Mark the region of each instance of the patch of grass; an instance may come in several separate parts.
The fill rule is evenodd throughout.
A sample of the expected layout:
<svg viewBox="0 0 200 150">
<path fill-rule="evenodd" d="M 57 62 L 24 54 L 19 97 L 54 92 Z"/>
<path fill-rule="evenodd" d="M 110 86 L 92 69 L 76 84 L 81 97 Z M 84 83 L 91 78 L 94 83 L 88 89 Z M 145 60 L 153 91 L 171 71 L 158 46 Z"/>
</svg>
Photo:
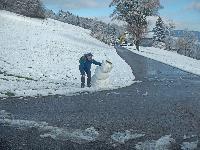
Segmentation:
<svg viewBox="0 0 200 150">
<path fill-rule="evenodd" d="M 24 79 L 33 81 L 37 81 L 33 79 L 34 78 L 25 77 L 17 75 L 9 74 L 5 74 L 3 75 L 15 77 L 20 79 Z"/>
<path fill-rule="evenodd" d="M 42 94 L 37 94 L 37 97 L 42 97 Z"/>
<path fill-rule="evenodd" d="M 7 72 L 3 71 L 0 71 L 0 74 L 5 74 Z"/>
<path fill-rule="evenodd" d="M 14 76 L 14 77 L 22 79 L 30 80 L 35 81 L 34 79 L 28 77 L 18 76 Z"/>
<path fill-rule="evenodd" d="M 4 93 L 6 96 L 11 97 L 15 96 L 15 94 L 11 92 L 7 91 L 9 92 Z"/>
<path fill-rule="evenodd" d="M 21 79 L 29 80 L 34 81 L 38 81 L 33 79 L 34 78 L 20 76 L 18 75 L 9 74 L 4 71 L 0 71 L 0 74 L 3 74 L 5 76 L 15 77 Z"/>
<path fill-rule="evenodd" d="M 1 80 L 10 81 L 8 79 L 4 78 L 0 78 Z"/>
</svg>

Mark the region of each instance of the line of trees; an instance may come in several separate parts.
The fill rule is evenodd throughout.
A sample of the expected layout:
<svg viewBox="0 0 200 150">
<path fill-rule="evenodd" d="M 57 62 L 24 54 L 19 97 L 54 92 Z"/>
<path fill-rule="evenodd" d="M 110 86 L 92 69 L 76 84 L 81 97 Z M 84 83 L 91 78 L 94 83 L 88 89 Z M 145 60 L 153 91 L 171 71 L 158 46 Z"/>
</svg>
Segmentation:
<svg viewBox="0 0 200 150">
<path fill-rule="evenodd" d="M 47 10 L 46 12 L 46 16 L 49 18 L 51 18 L 62 22 L 67 23 L 87 29 L 91 30 L 91 35 L 97 39 L 107 44 L 110 44 L 115 42 L 115 41 L 123 31 L 123 28 L 117 25 L 113 24 L 108 24 L 98 20 L 98 19 L 87 18 L 85 17 L 80 17 L 69 12 L 70 11 L 65 11 L 61 10 L 56 14 L 52 11 L 51 10 Z"/>
<path fill-rule="evenodd" d="M 167 50 L 171 51 L 175 51 L 180 54 L 191 57 L 196 59 L 200 59 L 200 44 L 198 40 L 198 38 L 193 32 L 185 30 L 186 31 L 182 31 L 182 34 L 178 36 L 180 37 L 175 37 L 173 30 L 175 29 L 175 27 L 173 23 L 169 23 L 168 25 L 163 22 L 161 17 L 159 17 L 156 23 L 156 25 L 154 29 L 153 28 L 154 35 L 153 39 L 155 44 L 154 45 L 154 46 L 159 47 L 160 45 L 163 46 L 163 45 L 165 46 L 160 48 L 164 48 Z"/>
<path fill-rule="evenodd" d="M 45 17 L 45 10 L 41 1 L 39 0 L 0 0 L 0 9 L 6 10 L 9 11 L 20 14 L 26 16 L 31 17 L 40 18 L 44 19 Z"/>
<path fill-rule="evenodd" d="M 177 38 L 175 43 L 175 51 L 177 51 L 177 53 L 187 56 L 198 59 L 200 60 L 200 43 L 199 43 L 197 38 L 193 33 L 188 31 L 184 31 L 184 32 L 182 36 Z"/>
</svg>

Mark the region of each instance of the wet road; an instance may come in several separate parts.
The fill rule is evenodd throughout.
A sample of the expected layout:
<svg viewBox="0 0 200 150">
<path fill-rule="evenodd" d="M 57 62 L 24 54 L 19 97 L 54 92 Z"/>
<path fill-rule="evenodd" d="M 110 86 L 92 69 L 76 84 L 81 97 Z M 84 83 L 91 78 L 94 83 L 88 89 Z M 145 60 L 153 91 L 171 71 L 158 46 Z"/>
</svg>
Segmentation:
<svg viewBox="0 0 200 150">
<path fill-rule="evenodd" d="M 61 128 L 76 129 L 85 129 L 93 126 L 100 134 L 96 141 L 80 143 L 75 141 L 58 139 L 58 141 L 49 137 L 44 139 L 40 137 L 41 131 L 36 128 L 22 128 L 7 126 L 4 124 L 0 124 L 0 147 L 18 149 L 66 149 L 75 149 L 79 150 L 84 149 L 134 149 L 136 143 L 142 141 L 158 139 L 162 136 L 169 135 L 176 139 L 177 143 L 181 143 L 184 135 L 193 135 L 200 136 L 200 77 L 191 74 L 161 63 L 138 55 L 119 47 L 117 49 L 118 53 L 132 68 L 137 81 L 142 81 L 136 83 L 131 86 L 111 91 L 106 91 L 89 94 L 83 93 L 76 96 L 55 96 L 32 98 L 19 99 L 15 98 L 11 98 L 4 100 L 0 99 L 0 109 L 10 113 L 17 119 L 24 120 L 31 120 L 39 122 L 46 121 L 49 125 Z M 145 137 L 135 140 L 130 140 L 124 144 L 114 145 L 111 141 L 111 135 L 115 132 L 129 130 L 145 134 Z"/>
</svg>

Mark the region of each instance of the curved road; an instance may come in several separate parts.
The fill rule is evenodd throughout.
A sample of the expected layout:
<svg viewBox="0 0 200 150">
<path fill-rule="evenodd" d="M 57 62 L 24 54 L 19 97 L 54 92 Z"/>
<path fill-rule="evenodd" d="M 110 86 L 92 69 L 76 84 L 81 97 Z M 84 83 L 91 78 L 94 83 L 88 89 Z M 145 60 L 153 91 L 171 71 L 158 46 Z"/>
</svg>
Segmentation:
<svg viewBox="0 0 200 150">
<path fill-rule="evenodd" d="M 27 98 L 20 100 L 15 98 L 11 98 L 4 100 L 0 99 L 0 110 L 5 110 L 13 115 L 16 119 L 27 120 L 33 120 L 38 122 L 45 121 L 50 125 L 62 128 L 77 129 L 85 129 L 93 126 L 101 135 L 96 141 L 81 143 L 70 140 L 55 140 L 51 138 L 40 138 L 40 131 L 36 128 L 23 129 L 5 125 L 0 123 L 0 147 L 18 149 L 57 149 L 55 150 L 64 149 L 71 150 L 75 149 L 80 150 L 89 149 L 93 150 L 98 149 L 134 149 L 136 143 L 143 141 L 157 139 L 166 135 L 172 135 L 179 145 L 183 140 L 183 135 L 195 135 L 198 137 L 200 133 L 200 77 L 191 74 L 178 69 L 150 59 L 140 56 L 120 47 L 116 47 L 118 54 L 130 65 L 137 80 L 140 81 L 128 87 L 111 91 L 104 91 L 90 94 L 86 93 L 81 93 L 76 96 L 58 96 L 40 97 L 36 99 L 32 98 Z M 139 133 L 145 134 L 145 136 L 136 140 L 130 140 L 124 144 L 115 145 L 111 144 L 111 135 L 115 132 L 129 130 Z"/>
</svg>

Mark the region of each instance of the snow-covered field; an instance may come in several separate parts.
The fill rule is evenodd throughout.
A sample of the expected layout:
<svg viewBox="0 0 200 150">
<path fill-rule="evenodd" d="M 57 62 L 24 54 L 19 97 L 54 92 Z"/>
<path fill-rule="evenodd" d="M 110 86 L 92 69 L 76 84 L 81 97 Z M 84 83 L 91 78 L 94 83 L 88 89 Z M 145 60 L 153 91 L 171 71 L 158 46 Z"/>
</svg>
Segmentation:
<svg viewBox="0 0 200 150">
<path fill-rule="evenodd" d="M 90 91 L 102 90 L 101 88 L 81 89 L 80 86 L 80 75 L 78 67 L 80 58 L 84 53 L 91 52 L 94 54 L 94 58 L 98 61 L 109 59 L 113 63 L 114 67 L 110 75 L 110 85 L 105 89 L 112 89 L 127 86 L 133 84 L 134 76 L 130 67 L 125 61 L 118 56 L 114 48 L 107 45 L 95 39 L 90 36 L 90 31 L 71 25 L 63 23 L 50 19 L 44 20 L 29 18 L 5 11 L 0 11 L 0 96 L 31 96 L 42 95 L 61 94 L 68 95 L 85 90 Z M 92 71 L 94 73 L 95 66 L 93 66 Z"/>
<path fill-rule="evenodd" d="M 129 47 L 124 47 L 135 53 L 141 55 L 158 61 L 164 63 L 178 68 L 184 71 L 192 73 L 198 75 L 200 75 L 200 60 L 198 60 L 182 55 L 178 54 L 178 53 L 161 49 L 152 47 L 142 47 L 141 46 L 140 51 L 137 51 L 133 45 L 133 47 L 127 46 Z"/>
</svg>

